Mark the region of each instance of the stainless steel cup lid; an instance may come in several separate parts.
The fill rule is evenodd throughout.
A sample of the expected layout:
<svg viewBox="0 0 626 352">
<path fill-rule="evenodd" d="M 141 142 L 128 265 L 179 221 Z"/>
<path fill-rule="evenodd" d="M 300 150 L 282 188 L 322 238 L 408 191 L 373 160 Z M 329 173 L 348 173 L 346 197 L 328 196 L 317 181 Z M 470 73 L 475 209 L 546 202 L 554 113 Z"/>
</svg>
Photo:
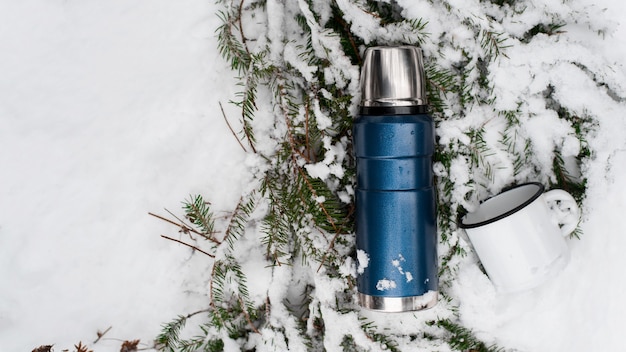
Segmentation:
<svg viewBox="0 0 626 352">
<path fill-rule="evenodd" d="M 361 73 L 361 91 L 362 95 L 361 102 L 361 107 L 410 106 L 427 106 L 422 52 L 420 48 L 412 46 L 403 46 L 387 47 L 381 46 L 379 47 L 371 47 L 366 50 L 364 56 L 364 62 Z"/>
</svg>

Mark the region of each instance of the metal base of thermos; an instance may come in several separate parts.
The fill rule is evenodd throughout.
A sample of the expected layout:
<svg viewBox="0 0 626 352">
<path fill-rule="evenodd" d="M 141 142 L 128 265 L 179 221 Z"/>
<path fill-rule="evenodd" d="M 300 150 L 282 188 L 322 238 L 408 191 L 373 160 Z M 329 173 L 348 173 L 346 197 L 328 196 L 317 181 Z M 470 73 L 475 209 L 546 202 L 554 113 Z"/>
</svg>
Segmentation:
<svg viewBox="0 0 626 352">
<path fill-rule="evenodd" d="M 416 311 L 428 309 L 433 307 L 437 304 L 438 298 L 438 291 L 430 291 L 421 296 L 397 297 L 392 297 L 372 296 L 360 293 L 358 293 L 359 302 L 361 306 L 367 309 L 377 311 L 390 313 L 399 312 Z"/>
</svg>

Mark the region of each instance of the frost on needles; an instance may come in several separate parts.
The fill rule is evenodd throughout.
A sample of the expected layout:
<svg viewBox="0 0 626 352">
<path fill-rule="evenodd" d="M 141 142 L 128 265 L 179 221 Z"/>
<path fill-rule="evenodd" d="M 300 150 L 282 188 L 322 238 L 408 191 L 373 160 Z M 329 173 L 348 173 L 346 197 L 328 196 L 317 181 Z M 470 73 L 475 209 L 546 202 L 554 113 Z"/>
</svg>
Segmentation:
<svg viewBox="0 0 626 352">
<path fill-rule="evenodd" d="M 464 2 L 432 1 L 233 1 L 224 0 L 218 15 L 223 23 L 217 30 L 220 51 L 239 81 L 239 91 L 231 102 L 241 111 L 238 116 L 225 116 L 248 158 L 249 182 L 236 207 L 223 216 L 214 216 L 209 207 L 210 195 L 192 197 L 184 202 L 185 217 L 199 240 L 193 246 L 206 252 L 209 302 L 195 314 L 183 315 L 164 325 L 158 341 L 163 351 L 223 350 L 232 347 L 247 350 L 272 351 L 347 350 L 498 351 L 497 336 L 482 336 L 481 342 L 470 329 L 464 328 L 457 309 L 463 300 L 463 292 L 451 288 L 458 270 L 474 255 L 459 234 L 456 223 L 459 214 L 473 209 L 479 201 L 512 184 L 531 180 L 570 191 L 585 209 L 585 162 L 594 155 L 587 140 L 597 127 L 598 111 L 583 105 L 570 87 L 584 85 L 611 99 L 619 99 L 606 66 L 567 33 L 568 27 L 599 33 L 607 29 L 582 14 L 591 12 L 567 1 L 539 4 L 496 0 Z M 361 54 L 368 45 L 416 44 L 424 49 L 428 89 L 438 139 L 434 168 L 437 178 L 440 269 L 442 299 L 434 309 L 416 314 L 378 315 L 361 311 L 356 302 L 357 263 L 353 237 L 354 161 L 351 151 L 351 125 L 357 110 Z M 560 50 L 570 53 L 567 59 L 557 54 Z"/>
</svg>

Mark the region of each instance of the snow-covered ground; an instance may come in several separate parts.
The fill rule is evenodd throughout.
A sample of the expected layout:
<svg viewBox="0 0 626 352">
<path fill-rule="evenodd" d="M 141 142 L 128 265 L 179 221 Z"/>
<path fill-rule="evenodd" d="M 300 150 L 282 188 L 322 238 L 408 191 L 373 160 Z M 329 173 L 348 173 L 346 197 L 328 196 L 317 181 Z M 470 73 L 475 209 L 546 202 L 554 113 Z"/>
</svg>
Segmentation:
<svg viewBox="0 0 626 352">
<path fill-rule="evenodd" d="M 233 120 L 237 113 L 228 103 L 236 91 L 234 76 L 216 51 L 217 4 L 199 0 L 74 1 L 62 0 L 26 0 L 0 3 L 0 246 L 0 351 L 29 351 L 40 345 L 53 344 L 58 351 L 82 341 L 98 352 L 119 350 L 120 340 L 140 339 L 147 344 L 160 330 L 160 325 L 183 313 L 189 313 L 206 302 L 207 292 L 198 285 L 207 274 L 206 259 L 160 237 L 168 226 L 147 213 L 167 214 L 164 208 L 180 214 L 181 201 L 191 194 L 209 194 L 216 209 L 231 208 L 237 202 L 245 177 L 244 154 L 227 127 L 218 104 L 222 104 Z M 484 277 L 470 265 L 460 273 L 457 288 L 462 298 L 460 311 L 463 322 L 485 340 L 522 351 L 622 351 L 621 333 L 626 322 L 626 278 L 621 271 L 626 266 L 624 226 L 620 222 L 626 212 L 626 129 L 625 104 L 609 103 L 597 135 L 592 141 L 596 159 L 588 164 L 589 191 L 580 241 L 570 241 L 572 260 L 560 277 L 530 294 L 503 297 L 489 290 Z M 597 37 L 580 39 L 612 63 L 626 60 L 626 21 L 602 41 Z M 617 0 L 594 1 L 595 5 L 608 8 L 601 20 L 619 21 L 626 6 Z M 592 95 L 572 87 L 574 96 L 602 106 Z M 615 79 L 626 77 L 626 67 L 616 63 Z M 94 345 L 98 333 L 111 327 L 102 340 Z"/>
<path fill-rule="evenodd" d="M 219 22 L 213 2 L 200 0 L 162 1 L 7 1 L 0 4 L 0 49 L 0 215 L 0 351 L 29 351 L 42 344 L 55 344 L 55 349 L 71 348 L 77 342 L 92 343 L 97 332 L 112 327 L 105 338 L 152 340 L 160 330 L 160 325 L 200 304 L 192 304 L 207 295 L 196 291 L 193 273 L 208 269 L 199 256 L 189 257 L 190 252 L 159 236 L 175 230 L 147 213 L 167 214 L 164 207 L 179 215 L 182 201 L 191 194 L 213 194 L 216 202 L 235 202 L 239 192 L 238 177 L 242 172 L 243 153 L 225 124 L 218 105 L 221 101 L 227 111 L 235 91 L 233 74 L 218 54 L 214 32 Z M 119 350 L 120 342 L 103 340 L 95 346 L 98 351 Z"/>
</svg>

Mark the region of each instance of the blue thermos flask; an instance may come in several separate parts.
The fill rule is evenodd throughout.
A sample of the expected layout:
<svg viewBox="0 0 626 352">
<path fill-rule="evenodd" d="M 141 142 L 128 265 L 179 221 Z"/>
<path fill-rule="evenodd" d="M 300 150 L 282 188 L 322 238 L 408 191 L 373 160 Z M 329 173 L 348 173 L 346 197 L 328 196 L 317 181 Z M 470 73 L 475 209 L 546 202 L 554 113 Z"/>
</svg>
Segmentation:
<svg viewBox="0 0 626 352">
<path fill-rule="evenodd" d="M 356 233 L 358 298 L 360 306 L 373 310 L 387 312 L 398 312 L 422 310 L 435 306 L 438 300 L 436 202 L 432 165 L 432 157 L 434 150 L 434 123 L 428 112 L 422 54 L 421 49 L 411 46 L 371 47 L 365 51 L 361 77 L 361 103 L 359 115 L 354 119 L 353 144 L 356 160 L 357 179 L 356 194 Z"/>
</svg>

